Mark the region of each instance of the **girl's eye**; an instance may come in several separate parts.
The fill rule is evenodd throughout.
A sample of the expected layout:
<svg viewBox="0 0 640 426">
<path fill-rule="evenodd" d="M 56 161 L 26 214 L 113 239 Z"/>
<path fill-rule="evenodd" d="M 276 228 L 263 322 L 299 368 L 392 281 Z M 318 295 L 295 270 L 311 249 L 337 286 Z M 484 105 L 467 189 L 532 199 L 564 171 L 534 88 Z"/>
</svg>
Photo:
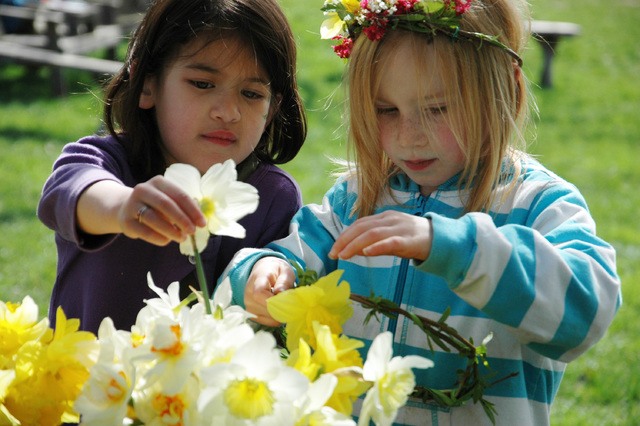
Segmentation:
<svg viewBox="0 0 640 426">
<path fill-rule="evenodd" d="M 434 115 L 441 115 L 446 113 L 447 111 L 447 107 L 444 105 L 440 105 L 442 106 L 429 107 L 428 110 L 429 114 Z"/>
<path fill-rule="evenodd" d="M 247 98 L 248 99 L 255 100 L 259 100 L 264 98 L 265 96 L 261 93 L 255 91 L 249 90 L 243 90 L 242 92 L 243 96 Z"/>
<path fill-rule="evenodd" d="M 193 80 L 189 82 L 198 89 L 209 89 L 215 87 L 213 84 L 205 81 L 199 81 Z"/>
<path fill-rule="evenodd" d="M 393 107 L 377 107 L 376 109 L 376 113 L 379 115 L 388 115 L 397 112 L 397 108 Z"/>
</svg>

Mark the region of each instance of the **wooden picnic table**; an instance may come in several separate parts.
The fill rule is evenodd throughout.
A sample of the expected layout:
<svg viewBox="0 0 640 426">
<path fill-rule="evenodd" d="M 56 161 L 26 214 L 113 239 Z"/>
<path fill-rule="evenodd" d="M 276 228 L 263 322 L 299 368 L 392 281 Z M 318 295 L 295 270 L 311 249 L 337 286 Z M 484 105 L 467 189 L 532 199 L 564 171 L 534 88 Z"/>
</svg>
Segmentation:
<svg viewBox="0 0 640 426">
<path fill-rule="evenodd" d="M 126 24 L 119 24 L 117 6 L 112 0 L 101 0 L 101 3 L 88 3 L 80 1 L 48 0 L 37 5 L 23 7 L 0 5 L 0 15 L 28 20 L 39 23 L 43 27 L 39 33 L 23 34 L 5 34 L 0 30 L 0 57 L 23 63 L 50 66 L 52 71 L 52 82 L 53 90 L 56 95 L 63 95 L 67 94 L 66 83 L 62 72 L 62 68 L 74 68 L 88 71 L 102 75 L 116 73 L 123 64 L 116 59 L 116 48 L 137 23 L 137 19 L 127 18 Z M 106 49 L 107 59 L 91 57 L 87 54 Z"/>
<path fill-rule="evenodd" d="M 552 64 L 555 57 L 559 41 L 564 38 L 579 35 L 581 30 L 580 26 L 574 23 L 553 21 L 537 20 L 533 20 L 531 26 L 531 32 L 534 39 L 538 41 L 543 51 L 543 65 L 540 80 L 541 87 L 545 88 L 549 88 L 553 86 L 552 69 Z"/>
</svg>

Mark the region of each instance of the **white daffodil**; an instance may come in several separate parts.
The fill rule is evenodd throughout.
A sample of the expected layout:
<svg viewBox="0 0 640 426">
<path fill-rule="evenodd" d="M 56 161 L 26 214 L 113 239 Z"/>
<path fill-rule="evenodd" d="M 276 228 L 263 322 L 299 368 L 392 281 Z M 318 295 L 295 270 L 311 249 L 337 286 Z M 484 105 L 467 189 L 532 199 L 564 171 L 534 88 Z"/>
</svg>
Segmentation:
<svg viewBox="0 0 640 426">
<path fill-rule="evenodd" d="M 197 201 L 207 221 L 207 228 L 197 228 L 195 235 L 196 245 L 198 253 L 205 249 L 210 234 L 230 236 L 237 238 L 245 238 L 245 229 L 236 222 L 248 214 L 252 213 L 257 209 L 259 198 L 256 188 L 246 183 L 237 181 L 237 174 L 233 160 L 228 160 L 223 163 L 214 165 L 201 177 L 199 171 L 191 165 L 179 163 L 170 165 L 165 172 L 165 178 L 176 184 Z M 183 254 L 190 255 L 195 254 L 190 239 L 180 244 L 180 249 Z"/>
<path fill-rule="evenodd" d="M 111 319 L 107 317 L 102 322 L 99 328 L 98 337 L 100 344 L 100 350 L 97 363 L 90 368 L 90 377 L 84 385 L 81 393 L 75 403 L 74 408 L 82 414 L 82 424 L 90 426 L 109 426 L 122 423 L 127 414 L 128 406 L 134 384 L 135 372 L 129 362 L 123 355 L 130 346 L 130 340 L 129 333 L 116 330 Z"/>
<path fill-rule="evenodd" d="M 373 382 L 373 386 L 367 393 L 362 406 L 358 423 L 359 426 L 368 425 L 371 419 L 379 426 L 392 424 L 397 414 L 398 409 L 405 405 L 415 386 L 415 377 L 411 368 L 429 368 L 433 366 L 432 361 L 420 356 L 392 357 L 392 346 L 393 338 L 391 332 L 385 332 L 378 335 L 373 341 L 368 353 L 363 369 L 363 380 Z"/>
<path fill-rule="evenodd" d="M 143 425 L 182 426 L 197 426 L 202 424 L 197 409 L 197 400 L 199 392 L 199 387 L 197 379 L 191 376 L 185 381 L 184 386 L 177 392 L 168 393 L 164 387 L 158 384 L 135 393 L 135 413 L 138 419 Z"/>
<path fill-rule="evenodd" d="M 345 23 L 339 16 L 336 12 L 326 12 L 327 18 L 322 22 L 320 30 L 321 39 L 332 39 L 337 36 L 342 32 Z"/>
<path fill-rule="evenodd" d="M 201 347 L 199 339 L 194 337 L 194 331 L 172 318 L 166 317 L 157 317 L 146 327 L 142 328 L 145 342 L 136 348 L 133 361 L 137 366 L 143 363 L 145 367 L 139 381 L 141 387 L 146 387 L 158 383 L 163 387 L 168 394 L 178 392 L 183 386 L 188 377 L 197 367 Z"/>
<path fill-rule="evenodd" d="M 296 402 L 296 426 L 306 426 L 310 425 L 317 426 L 356 426 L 355 421 L 350 417 L 338 412 L 332 408 L 325 406 L 326 403 L 331 396 L 338 382 L 337 377 L 332 374 L 322 374 L 315 382 L 311 383 L 307 392 L 300 398 Z"/>
<path fill-rule="evenodd" d="M 156 286 L 154 283 L 150 273 L 147 273 L 147 283 L 150 289 L 159 296 L 156 298 L 145 300 L 146 308 L 142 309 L 149 309 L 154 311 L 159 315 L 165 315 L 171 317 L 176 317 L 182 304 L 179 294 L 180 290 L 178 282 L 174 282 L 169 285 L 166 292 L 161 288 Z"/>
<path fill-rule="evenodd" d="M 292 415 L 295 400 L 307 391 L 309 383 L 305 376 L 292 368 L 285 366 L 276 347 L 273 336 L 265 332 L 258 332 L 254 337 L 237 351 L 229 363 L 217 364 L 201 372 L 201 378 L 205 386 L 197 403 L 202 419 L 207 419 L 207 425 L 227 424 L 232 425 L 293 425 Z"/>
</svg>

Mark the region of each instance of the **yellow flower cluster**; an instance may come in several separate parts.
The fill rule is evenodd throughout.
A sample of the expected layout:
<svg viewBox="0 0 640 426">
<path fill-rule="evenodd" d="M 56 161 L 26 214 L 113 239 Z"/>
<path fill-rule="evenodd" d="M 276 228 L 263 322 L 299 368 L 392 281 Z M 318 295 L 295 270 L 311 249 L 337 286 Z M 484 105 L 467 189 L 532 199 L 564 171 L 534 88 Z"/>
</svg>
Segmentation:
<svg viewBox="0 0 640 426">
<path fill-rule="evenodd" d="M 337 374 L 338 384 L 326 405 L 345 415 L 351 415 L 354 401 L 371 386 L 360 379 L 359 375 L 349 374 L 350 367 L 363 367 L 363 361 L 358 349 L 364 345 L 360 340 L 352 339 L 342 334 L 342 325 L 354 314 L 350 299 L 350 287 L 348 283 L 340 280 L 343 271 L 337 270 L 310 286 L 300 287 L 293 291 L 283 292 L 268 300 L 268 310 L 274 319 L 286 324 L 287 348 L 290 353 L 288 363 L 297 370 L 303 372 L 310 381 L 314 381 L 323 373 L 335 373 L 342 369 L 345 373 Z"/>
<path fill-rule="evenodd" d="M 84 383 L 89 376 L 89 367 L 95 363 L 99 347 L 93 333 L 78 331 L 80 322 L 76 319 L 67 319 L 60 308 L 57 312 L 57 320 L 55 331 L 49 327 L 48 319 L 38 319 L 38 307 L 30 297 L 26 296 L 21 303 L 7 303 L 0 301 L 0 425 L 36 425 L 40 426 L 57 425 L 63 422 L 78 422 L 78 417 L 73 408 L 73 404 L 79 394 Z"/>
</svg>

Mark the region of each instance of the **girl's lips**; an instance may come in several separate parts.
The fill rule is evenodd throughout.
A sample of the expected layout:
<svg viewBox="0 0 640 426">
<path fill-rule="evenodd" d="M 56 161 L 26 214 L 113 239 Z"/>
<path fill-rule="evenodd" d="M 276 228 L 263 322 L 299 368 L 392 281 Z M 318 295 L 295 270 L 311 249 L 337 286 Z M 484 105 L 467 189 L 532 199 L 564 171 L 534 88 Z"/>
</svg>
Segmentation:
<svg viewBox="0 0 640 426">
<path fill-rule="evenodd" d="M 407 167 L 408 168 L 413 171 L 420 171 L 425 169 L 435 162 L 435 159 L 430 159 L 426 160 L 405 160 L 404 162 Z"/>
<path fill-rule="evenodd" d="M 225 130 L 218 130 L 216 131 L 210 132 L 203 135 L 204 138 L 213 143 L 226 146 L 234 143 L 237 139 L 236 135 L 232 132 Z"/>
</svg>

